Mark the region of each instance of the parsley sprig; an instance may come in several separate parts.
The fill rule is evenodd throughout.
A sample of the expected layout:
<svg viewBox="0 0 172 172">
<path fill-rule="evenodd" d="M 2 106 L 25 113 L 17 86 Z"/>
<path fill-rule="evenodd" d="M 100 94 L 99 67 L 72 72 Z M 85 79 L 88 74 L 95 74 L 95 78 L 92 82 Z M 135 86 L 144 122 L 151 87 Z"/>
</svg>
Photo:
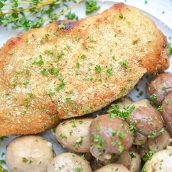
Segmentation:
<svg viewBox="0 0 172 172">
<path fill-rule="evenodd" d="M 117 104 L 113 104 L 109 110 L 108 109 L 109 116 L 110 118 L 119 117 L 123 119 L 124 119 L 128 118 L 135 108 L 134 106 L 129 106 L 124 109 L 125 110 L 120 109 L 119 105 Z"/>
</svg>

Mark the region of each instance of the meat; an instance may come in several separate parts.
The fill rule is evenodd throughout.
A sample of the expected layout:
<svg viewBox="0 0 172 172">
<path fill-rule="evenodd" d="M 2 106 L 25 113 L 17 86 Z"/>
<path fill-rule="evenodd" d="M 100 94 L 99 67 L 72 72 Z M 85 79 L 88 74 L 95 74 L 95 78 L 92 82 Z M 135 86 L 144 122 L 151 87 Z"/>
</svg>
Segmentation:
<svg viewBox="0 0 172 172">
<path fill-rule="evenodd" d="M 154 73 L 163 71 L 167 68 L 169 64 L 166 38 L 150 19 L 135 8 L 121 3 L 114 5 L 109 9 L 100 14 L 78 21 L 59 21 L 55 23 L 49 24 L 42 28 L 37 29 L 33 29 L 9 40 L 0 50 L 0 136 L 8 135 L 29 134 L 41 132 L 57 124 L 59 119 L 63 119 L 82 115 L 96 111 L 104 107 L 113 101 L 127 94 L 145 73 Z"/>
</svg>

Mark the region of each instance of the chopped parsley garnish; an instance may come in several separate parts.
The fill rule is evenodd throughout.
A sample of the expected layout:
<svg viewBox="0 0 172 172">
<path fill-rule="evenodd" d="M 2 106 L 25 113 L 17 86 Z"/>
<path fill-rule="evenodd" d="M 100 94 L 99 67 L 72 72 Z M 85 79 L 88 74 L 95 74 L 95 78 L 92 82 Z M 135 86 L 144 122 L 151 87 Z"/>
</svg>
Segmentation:
<svg viewBox="0 0 172 172">
<path fill-rule="evenodd" d="M 128 61 L 126 60 L 124 60 L 120 62 L 120 65 L 124 68 L 128 68 Z"/>
<path fill-rule="evenodd" d="M 115 136 L 117 132 L 113 129 L 111 132 L 112 136 Z"/>
<path fill-rule="evenodd" d="M 73 146 L 76 148 L 78 148 L 82 145 L 84 137 L 82 136 L 77 140 L 76 140 L 75 144 Z"/>
<path fill-rule="evenodd" d="M 42 66 L 44 63 L 42 56 L 41 55 L 32 63 L 39 66 Z"/>
<path fill-rule="evenodd" d="M 22 83 L 26 86 L 29 84 L 29 80 L 26 80 Z"/>
<path fill-rule="evenodd" d="M 121 139 L 125 137 L 125 133 L 121 131 L 118 133 L 119 138 L 121 138 Z"/>
<path fill-rule="evenodd" d="M 92 140 L 94 144 L 94 146 L 98 149 L 102 149 L 104 144 L 104 143 L 103 139 L 98 135 L 94 134 L 92 136 Z"/>
<path fill-rule="evenodd" d="M 47 69 L 43 69 L 39 72 L 44 76 L 47 76 L 48 74 L 48 73 Z"/>
<path fill-rule="evenodd" d="M 165 104 L 168 105 L 170 104 L 170 100 L 169 99 L 165 99 Z"/>
<path fill-rule="evenodd" d="M 78 167 L 74 169 L 74 172 L 83 172 L 83 168 L 82 167 Z"/>
<path fill-rule="evenodd" d="M 70 97 L 67 97 L 66 100 L 67 103 L 71 103 L 71 101 L 72 101 Z"/>
<path fill-rule="evenodd" d="M 78 20 L 79 19 L 77 15 L 75 13 L 69 12 L 66 14 L 66 18 L 69 20 Z"/>
<path fill-rule="evenodd" d="M 62 133 L 59 135 L 61 139 L 67 139 L 67 136 L 64 134 Z"/>
<path fill-rule="evenodd" d="M 54 94 L 52 91 L 52 89 L 48 89 L 47 93 L 49 96 L 53 96 Z"/>
<path fill-rule="evenodd" d="M 89 14 L 100 9 L 100 6 L 98 6 L 97 1 L 98 0 L 86 0 L 86 14 Z"/>
<path fill-rule="evenodd" d="M 100 126 L 98 122 L 96 125 L 96 130 L 99 131 L 100 131 Z"/>
<path fill-rule="evenodd" d="M 155 94 L 151 94 L 153 95 L 150 95 L 150 99 L 153 100 L 157 100 L 157 96 Z"/>
<path fill-rule="evenodd" d="M 56 57 L 56 61 L 57 59 L 59 61 L 64 55 L 64 53 L 62 52 Z"/>
<path fill-rule="evenodd" d="M 80 65 L 80 63 L 78 61 L 76 64 L 76 68 L 79 69 Z"/>
<path fill-rule="evenodd" d="M 118 104 L 113 104 L 109 110 L 108 109 L 109 116 L 110 118 L 119 117 L 123 119 L 124 119 L 128 118 L 135 108 L 134 106 L 129 106 L 127 107 L 123 110 L 121 110 Z"/>
<path fill-rule="evenodd" d="M 168 44 L 169 54 L 172 55 L 172 44 L 170 43 Z"/>
<path fill-rule="evenodd" d="M 158 106 L 157 109 L 159 112 L 163 112 L 163 110 L 162 106 Z"/>
<path fill-rule="evenodd" d="M 54 68 L 56 67 L 50 67 L 49 69 L 48 67 L 48 72 L 52 75 L 58 75 L 59 73 L 59 67 Z"/>
<path fill-rule="evenodd" d="M 65 29 L 65 25 L 62 23 L 57 27 L 60 29 Z"/>
<path fill-rule="evenodd" d="M 156 151 L 151 150 L 151 151 L 145 153 L 143 157 L 143 160 L 146 161 L 151 159 L 155 152 Z"/>
<path fill-rule="evenodd" d="M 123 145 L 119 145 L 118 147 L 118 151 L 121 152 L 125 151 L 124 150 L 124 146 Z"/>
<path fill-rule="evenodd" d="M 100 65 L 96 65 L 95 68 L 95 70 L 96 74 L 100 74 L 101 73 L 101 69 Z"/>
<path fill-rule="evenodd" d="M 55 89 L 58 93 L 61 89 L 63 89 L 65 85 L 65 82 L 63 80 L 59 85 L 55 87 Z"/>
<path fill-rule="evenodd" d="M 28 159 L 24 157 L 23 156 L 22 161 L 25 163 L 30 164 L 34 161 Z"/>
<path fill-rule="evenodd" d="M 106 74 L 107 76 L 111 76 L 112 74 L 112 68 L 108 68 L 106 71 Z"/>
<path fill-rule="evenodd" d="M 85 59 L 86 57 L 85 53 L 84 55 L 83 53 L 81 56 L 81 59 Z"/>
<path fill-rule="evenodd" d="M 157 137 L 157 133 L 158 134 L 156 131 L 152 131 L 148 136 L 148 138 L 153 138 Z"/>
</svg>

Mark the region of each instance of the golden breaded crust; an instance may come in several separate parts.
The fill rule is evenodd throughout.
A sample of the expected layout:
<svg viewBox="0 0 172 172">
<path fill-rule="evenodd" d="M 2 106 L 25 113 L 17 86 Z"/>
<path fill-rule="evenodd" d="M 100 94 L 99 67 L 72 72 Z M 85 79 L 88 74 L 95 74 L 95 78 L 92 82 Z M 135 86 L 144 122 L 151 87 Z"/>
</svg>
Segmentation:
<svg viewBox="0 0 172 172">
<path fill-rule="evenodd" d="M 32 134 L 41 132 L 57 124 L 59 119 L 63 119 L 82 115 L 96 111 L 104 107 L 113 101 L 127 94 L 145 73 L 155 73 L 165 70 L 169 64 L 168 55 L 166 47 L 167 43 L 165 36 L 161 33 L 150 19 L 141 13 L 138 9 L 119 3 L 100 14 L 78 21 L 61 21 L 47 25 L 43 28 L 33 29 L 9 40 L 0 50 L 0 135 Z"/>
</svg>

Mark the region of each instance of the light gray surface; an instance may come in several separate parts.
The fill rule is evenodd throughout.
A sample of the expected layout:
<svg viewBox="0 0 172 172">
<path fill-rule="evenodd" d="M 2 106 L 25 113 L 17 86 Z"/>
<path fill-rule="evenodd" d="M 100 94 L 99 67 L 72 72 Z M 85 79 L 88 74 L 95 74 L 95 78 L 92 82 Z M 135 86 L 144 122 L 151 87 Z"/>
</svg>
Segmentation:
<svg viewBox="0 0 172 172">
<path fill-rule="evenodd" d="M 172 0 L 148 0 L 148 4 L 145 4 L 145 0 L 127 0 L 126 3 L 137 7 L 141 9 L 151 16 L 156 23 L 157 25 L 167 37 L 169 42 L 172 42 L 172 37 L 171 40 L 172 34 Z M 0 27 L 0 46 L 2 46 L 4 42 L 13 36 L 14 36 L 21 32 L 19 31 L 6 30 L 6 29 Z M 146 80 L 144 79 L 139 82 L 138 86 L 141 91 L 142 89 L 144 93 L 142 96 L 138 97 L 138 91 L 134 90 L 129 94 L 132 99 L 135 100 L 143 99 L 145 96 Z M 43 134 L 45 138 L 46 138 L 52 142 L 54 146 L 55 151 L 56 155 L 64 151 L 60 145 L 56 142 L 55 138 L 50 131 L 48 131 Z M 106 1 L 100 0 L 99 1 L 99 2 L 101 6 L 101 11 L 109 7 L 114 3 L 112 2 L 121 2 L 117 0 Z M 0 149 L 0 154 L 5 151 L 8 144 L 14 137 L 10 137 L 1 142 Z M 84 18 L 85 16 L 84 6 L 82 5 L 81 5 L 77 7 L 72 11 L 75 11 L 80 18 Z M 167 70 L 172 72 L 172 66 Z M 0 156 L 0 160 L 1 159 L 5 158 Z"/>
</svg>

